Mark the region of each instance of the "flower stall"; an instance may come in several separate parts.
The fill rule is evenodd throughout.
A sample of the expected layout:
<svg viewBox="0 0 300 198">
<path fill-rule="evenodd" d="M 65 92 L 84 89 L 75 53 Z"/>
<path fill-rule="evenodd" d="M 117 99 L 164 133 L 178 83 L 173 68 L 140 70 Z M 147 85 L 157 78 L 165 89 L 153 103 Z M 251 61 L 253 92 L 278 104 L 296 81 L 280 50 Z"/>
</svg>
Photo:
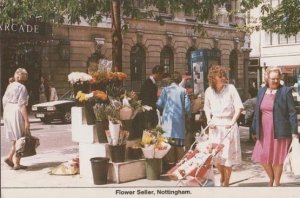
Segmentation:
<svg viewBox="0 0 300 198">
<path fill-rule="evenodd" d="M 107 67 L 103 67 L 103 63 L 98 65 L 92 64 L 88 69 L 88 74 L 83 74 L 83 72 L 73 72 L 67 77 L 73 86 L 77 103 L 77 107 L 72 107 L 72 140 L 79 143 L 80 173 L 83 177 L 92 180 L 93 176 L 90 159 L 99 157 L 110 158 L 109 164 L 108 179 L 110 181 L 118 183 L 144 178 L 146 176 L 145 171 L 145 159 L 129 159 L 127 156 L 128 141 L 132 128 L 132 120 L 137 113 L 144 110 L 140 101 L 135 98 L 133 92 L 126 91 L 123 86 L 123 82 L 128 76 L 122 72 L 113 72 Z M 84 84 L 84 86 L 78 86 Z"/>
</svg>

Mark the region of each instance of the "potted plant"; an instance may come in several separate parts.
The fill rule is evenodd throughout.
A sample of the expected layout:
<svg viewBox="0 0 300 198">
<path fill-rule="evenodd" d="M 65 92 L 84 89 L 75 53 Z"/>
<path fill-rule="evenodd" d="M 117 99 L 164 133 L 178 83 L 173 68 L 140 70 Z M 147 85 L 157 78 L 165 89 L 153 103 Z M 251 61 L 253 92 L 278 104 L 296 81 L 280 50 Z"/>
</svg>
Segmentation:
<svg viewBox="0 0 300 198">
<path fill-rule="evenodd" d="M 169 138 L 164 137 L 163 134 L 164 132 L 161 127 L 156 127 L 156 128 L 144 131 L 141 143 L 144 156 L 146 159 L 145 163 L 146 167 L 146 171 L 147 179 L 154 180 L 160 179 L 159 178 L 162 171 L 162 159 L 169 151 L 171 147 L 171 145 L 167 142 L 169 142 Z"/>
</svg>

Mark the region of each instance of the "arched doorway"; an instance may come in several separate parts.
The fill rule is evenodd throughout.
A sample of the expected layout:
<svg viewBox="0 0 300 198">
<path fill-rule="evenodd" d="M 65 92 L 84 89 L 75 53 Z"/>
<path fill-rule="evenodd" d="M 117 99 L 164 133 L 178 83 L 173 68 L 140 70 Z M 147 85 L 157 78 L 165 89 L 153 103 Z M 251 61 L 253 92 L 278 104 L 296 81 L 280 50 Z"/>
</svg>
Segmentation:
<svg viewBox="0 0 300 198">
<path fill-rule="evenodd" d="M 237 85 L 237 81 L 238 67 L 238 55 L 236 50 L 234 50 L 230 53 L 229 60 L 230 71 L 229 74 L 229 82 L 232 84 Z"/>
<path fill-rule="evenodd" d="M 186 67 L 185 71 L 189 71 L 188 72 L 190 76 L 192 74 L 192 70 L 191 67 L 192 69 L 191 64 L 191 52 L 196 50 L 196 49 L 195 47 L 191 47 L 187 50 L 186 57 Z"/>
<path fill-rule="evenodd" d="M 173 51 L 170 46 L 165 46 L 162 50 L 160 54 L 160 66 L 161 64 L 164 68 L 165 73 L 169 74 L 173 72 L 174 70 L 174 56 Z"/>
<path fill-rule="evenodd" d="M 3 96 L 5 91 L 8 84 L 8 79 L 14 76 L 16 69 L 21 67 L 26 69 L 28 73 L 28 79 L 25 84 L 26 87 L 29 94 L 29 108 L 34 104 L 39 103 L 39 90 L 41 74 L 41 63 L 42 65 L 41 56 L 41 44 L 34 42 L 16 42 L 12 40 L 7 41 L 9 42 L 4 43 L 2 50 L 1 57 L 2 58 L 1 63 L 2 67 L 1 72 L 1 99 Z"/>
<path fill-rule="evenodd" d="M 131 48 L 130 57 L 130 68 L 131 86 L 132 90 L 137 91 L 139 91 L 143 81 L 145 80 L 146 76 L 146 54 L 144 49 L 141 45 L 137 44 Z"/>
</svg>

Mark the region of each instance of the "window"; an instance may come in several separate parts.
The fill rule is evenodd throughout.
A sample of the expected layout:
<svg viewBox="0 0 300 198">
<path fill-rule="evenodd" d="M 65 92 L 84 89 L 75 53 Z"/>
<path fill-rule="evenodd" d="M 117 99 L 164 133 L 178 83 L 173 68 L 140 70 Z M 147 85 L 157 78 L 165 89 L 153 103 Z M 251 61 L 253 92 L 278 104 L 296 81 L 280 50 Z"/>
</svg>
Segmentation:
<svg viewBox="0 0 300 198">
<path fill-rule="evenodd" d="M 272 33 L 270 32 L 265 32 L 265 45 L 272 45 Z"/>
<path fill-rule="evenodd" d="M 191 52 L 196 50 L 196 48 L 192 47 L 191 47 L 187 50 L 186 57 L 186 72 L 187 70 L 190 75 L 192 73 L 191 68 Z"/>
<path fill-rule="evenodd" d="M 271 45 L 278 45 L 278 39 L 279 41 L 278 34 L 277 33 L 272 33 Z"/>
<path fill-rule="evenodd" d="M 135 0 L 134 2 L 134 6 L 138 8 L 143 9 L 144 7 L 144 2 L 145 4 L 144 0 Z"/>
<path fill-rule="evenodd" d="M 170 74 L 172 71 L 173 73 L 174 67 L 174 57 L 172 49 L 168 46 L 165 46 L 162 50 L 160 56 L 160 66 L 161 64 L 164 68 L 164 72 Z"/>
<path fill-rule="evenodd" d="M 300 32 L 296 35 L 296 39 L 297 43 L 300 43 Z"/>
<path fill-rule="evenodd" d="M 130 72 L 131 80 L 134 81 L 138 81 L 142 80 L 142 76 L 145 70 L 145 66 L 146 58 L 145 50 L 139 45 L 136 45 L 132 47 L 130 54 Z"/>
<path fill-rule="evenodd" d="M 287 44 L 287 39 L 285 35 L 280 34 L 279 37 L 279 44 Z"/>
<path fill-rule="evenodd" d="M 292 36 L 288 37 L 288 43 L 291 44 L 295 43 L 296 41 L 296 37 L 295 36 Z"/>
</svg>

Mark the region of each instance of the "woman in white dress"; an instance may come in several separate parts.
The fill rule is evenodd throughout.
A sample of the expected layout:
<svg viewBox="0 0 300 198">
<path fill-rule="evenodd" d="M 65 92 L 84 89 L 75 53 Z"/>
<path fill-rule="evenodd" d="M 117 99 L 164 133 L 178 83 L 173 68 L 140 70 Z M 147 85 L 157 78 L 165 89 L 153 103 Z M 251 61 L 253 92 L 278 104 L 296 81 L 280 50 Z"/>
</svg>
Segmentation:
<svg viewBox="0 0 300 198">
<path fill-rule="evenodd" d="M 236 165 L 241 163 L 241 157 L 240 138 L 238 128 L 238 126 L 236 122 L 240 114 L 243 109 L 243 105 L 238 93 L 236 89 L 233 85 L 227 83 L 228 81 L 227 74 L 227 70 L 225 67 L 217 65 L 218 66 L 212 66 L 209 70 L 208 78 L 210 86 L 205 92 L 205 96 L 204 109 L 206 115 L 209 128 L 209 139 L 211 143 L 217 144 L 222 143 L 224 147 L 214 160 L 215 165 L 220 173 L 221 174 L 220 183 L 221 186 L 229 186 L 229 182 L 232 170 L 232 166 Z M 230 132 L 226 137 L 229 130 Z"/>
<path fill-rule="evenodd" d="M 16 155 L 16 150 L 15 145 L 16 141 L 27 133 L 29 133 L 30 124 L 29 122 L 28 115 L 26 107 L 28 105 L 28 101 L 29 97 L 26 88 L 23 84 L 27 79 L 28 75 L 27 70 L 20 68 L 16 70 L 14 75 L 15 81 L 8 85 L 2 100 L 4 109 L 3 117 L 4 123 L 4 129 L 7 139 L 12 142 L 12 146 L 11 150 L 8 155 L 5 159 L 4 162 L 15 170 L 23 169 L 28 168 L 20 164 L 21 157 Z"/>
</svg>

